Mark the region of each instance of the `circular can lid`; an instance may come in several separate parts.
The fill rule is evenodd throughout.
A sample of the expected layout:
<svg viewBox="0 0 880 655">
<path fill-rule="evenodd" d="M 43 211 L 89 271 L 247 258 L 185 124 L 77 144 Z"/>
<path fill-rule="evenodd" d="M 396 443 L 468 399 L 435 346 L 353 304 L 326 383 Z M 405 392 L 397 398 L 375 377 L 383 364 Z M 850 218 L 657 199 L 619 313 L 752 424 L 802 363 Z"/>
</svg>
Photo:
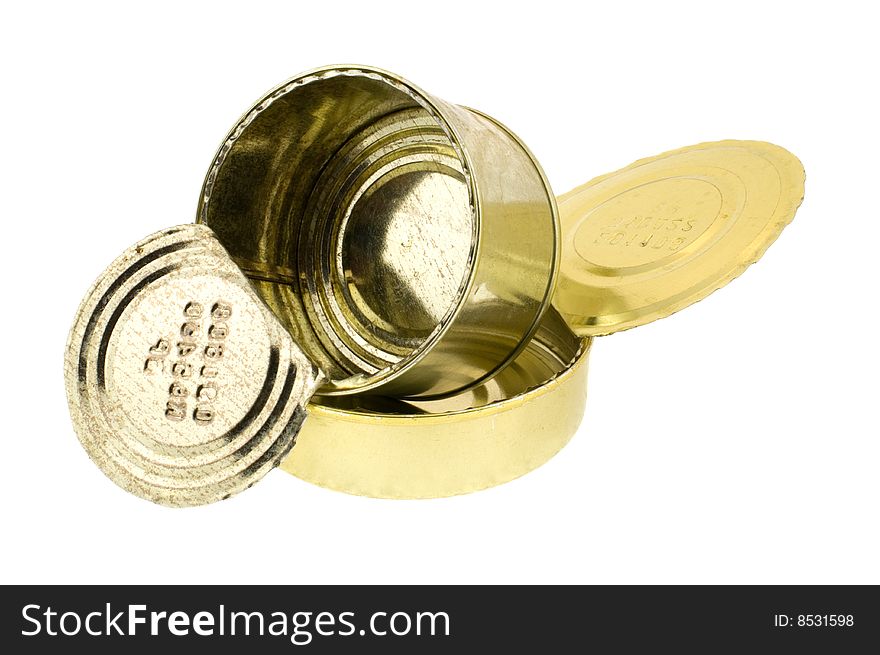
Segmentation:
<svg viewBox="0 0 880 655">
<path fill-rule="evenodd" d="M 626 168 L 597 178 L 561 196 L 558 200 L 563 236 L 560 282 L 553 302 L 575 332 L 583 336 L 604 335 L 642 325 L 679 311 L 728 283 L 759 258 L 792 219 L 804 195 L 804 168 L 798 159 L 783 148 L 766 142 L 729 140 L 691 146 L 635 162 Z"/>
<path fill-rule="evenodd" d="M 129 248 L 100 276 L 81 304 L 69 337 L 64 368 L 67 394 L 75 429 L 90 458 L 120 487 L 154 502 L 171 506 L 193 506 L 220 500 L 251 486 L 288 454 L 304 419 L 306 404 L 322 377 L 257 295 L 208 227 L 190 224 L 166 229 Z"/>
</svg>

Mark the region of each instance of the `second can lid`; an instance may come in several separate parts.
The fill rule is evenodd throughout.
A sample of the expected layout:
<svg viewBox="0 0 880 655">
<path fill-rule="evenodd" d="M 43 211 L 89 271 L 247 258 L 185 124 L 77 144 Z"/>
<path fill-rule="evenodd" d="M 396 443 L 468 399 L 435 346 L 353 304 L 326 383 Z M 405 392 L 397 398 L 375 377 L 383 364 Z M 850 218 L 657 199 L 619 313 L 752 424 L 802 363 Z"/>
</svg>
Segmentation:
<svg viewBox="0 0 880 655">
<path fill-rule="evenodd" d="M 758 259 L 793 218 L 804 196 L 804 168 L 798 159 L 784 148 L 765 142 L 729 140 L 686 147 L 642 160 L 576 188 L 558 199 L 563 235 L 562 260 L 559 285 L 553 302 L 576 333 L 585 336 L 604 335 L 652 322 L 691 305 L 732 280 Z"/>
</svg>

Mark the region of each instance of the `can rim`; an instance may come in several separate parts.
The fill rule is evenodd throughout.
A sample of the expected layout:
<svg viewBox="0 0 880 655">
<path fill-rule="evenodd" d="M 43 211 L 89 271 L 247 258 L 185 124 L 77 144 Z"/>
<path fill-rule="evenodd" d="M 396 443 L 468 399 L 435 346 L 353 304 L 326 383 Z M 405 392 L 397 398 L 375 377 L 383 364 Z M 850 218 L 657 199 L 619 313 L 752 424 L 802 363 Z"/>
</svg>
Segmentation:
<svg viewBox="0 0 880 655">
<path fill-rule="evenodd" d="M 484 416 L 505 412 L 526 404 L 541 396 L 552 393 L 554 389 L 563 384 L 587 363 L 592 347 L 593 337 L 582 337 L 577 352 L 569 363 L 558 373 L 540 384 L 508 398 L 497 400 L 482 406 L 433 413 L 403 414 L 376 412 L 363 412 L 355 409 L 332 407 L 310 402 L 307 408 L 310 414 L 345 420 L 384 425 L 393 424 L 410 424 L 414 423 L 427 424 L 455 421 L 474 415 Z"/>
</svg>

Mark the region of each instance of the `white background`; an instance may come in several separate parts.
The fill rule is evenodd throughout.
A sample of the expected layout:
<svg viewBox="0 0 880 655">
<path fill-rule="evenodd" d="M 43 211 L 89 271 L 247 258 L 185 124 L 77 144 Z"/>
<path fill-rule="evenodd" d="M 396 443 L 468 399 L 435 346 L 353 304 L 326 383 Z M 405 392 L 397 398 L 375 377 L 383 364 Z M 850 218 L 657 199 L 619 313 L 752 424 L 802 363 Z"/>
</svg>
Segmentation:
<svg viewBox="0 0 880 655">
<path fill-rule="evenodd" d="M 878 314 L 878 151 L 878 18 L 870 3 L 581 3 L 377 2 L 263 3 L 231 3 L 20 3 L 0 9 L 2 231 L 2 526 L 0 582 L 299 582 L 880 583 L 880 488 Z M 266 89 L 305 69 L 331 63 L 368 63 L 399 73 L 444 99 L 477 107 L 511 126 L 537 154 L 557 193 L 644 156 L 707 140 L 742 138 L 774 141 L 798 154 L 807 169 L 807 197 L 795 220 L 761 261 L 728 287 L 672 318 L 595 342 L 586 419 L 572 443 L 541 469 L 502 487 L 459 498 L 408 502 L 365 499 L 323 490 L 276 471 L 251 490 L 221 504 L 189 510 L 164 509 L 128 495 L 104 478 L 83 452 L 69 423 L 61 366 L 67 330 L 82 295 L 104 266 L 131 243 L 165 226 L 193 220 L 201 181 L 219 141 L 235 121 Z"/>
</svg>

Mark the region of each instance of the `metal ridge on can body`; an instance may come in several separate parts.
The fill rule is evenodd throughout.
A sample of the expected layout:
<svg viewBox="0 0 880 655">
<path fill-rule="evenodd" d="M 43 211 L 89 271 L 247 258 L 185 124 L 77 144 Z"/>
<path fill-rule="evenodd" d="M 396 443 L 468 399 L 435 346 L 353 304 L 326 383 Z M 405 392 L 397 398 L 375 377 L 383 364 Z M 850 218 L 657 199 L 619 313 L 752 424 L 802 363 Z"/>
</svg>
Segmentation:
<svg viewBox="0 0 880 655">
<path fill-rule="evenodd" d="M 537 161 L 508 129 L 484 114 L 434 98 L 398 76 L 371 67 L 327 67 L 298 76 L 264 96 L 235 126 L 222 145 L 205 180 L 197 220 L 210 226 L 305 353 L 328 375 L 320 394 L 380 393 L 387 396 L 415 398 L 444 397 L 481 385 L 515 359 L 534 333 L 554 294 L 559 262 L 559 223 L 555 198 Z"/>
</svg>

